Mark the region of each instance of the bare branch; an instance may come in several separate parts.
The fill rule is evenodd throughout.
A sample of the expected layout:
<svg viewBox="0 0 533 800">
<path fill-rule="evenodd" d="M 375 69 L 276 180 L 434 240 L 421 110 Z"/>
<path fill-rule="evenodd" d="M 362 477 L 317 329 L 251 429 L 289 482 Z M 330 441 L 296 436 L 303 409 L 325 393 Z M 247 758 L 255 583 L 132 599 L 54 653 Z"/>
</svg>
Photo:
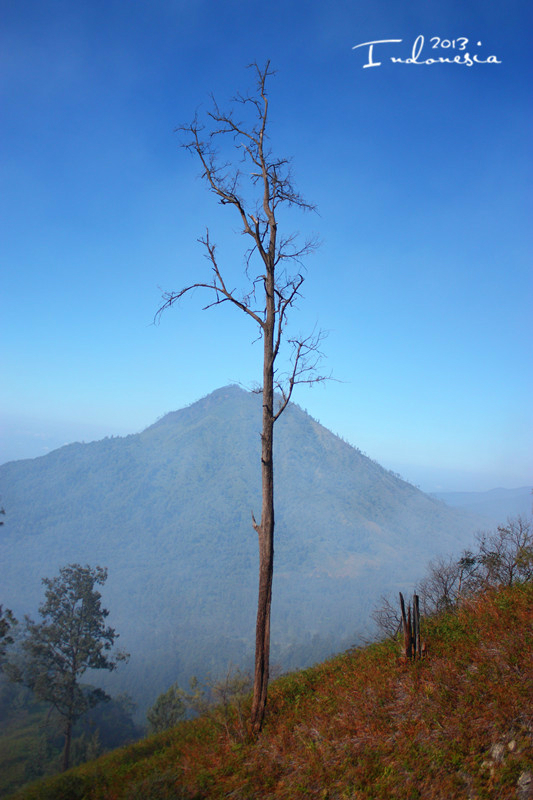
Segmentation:
<svg viewBox="0 0 533 800">
<path fill-rule="evenodd" d="M 319 344 L 326 338 L 327 333 L 322 330 L 303 339 L 290 338 L 286 341 L 293 347 L 292 368 L 290 373 L 284 375 L 282 379 L 276 380 L 275 384 L 282 398 L 278 411 L 274 414 L 274 422 L 281 415 L 290 401 L 295 386 L 302 384 L 315 384 L 324 382 L 331 379 L 331 376 L 322 375 L 317 372 L 318 366 L 323 357 Z"/>
<path fill-rule="evenodd" d="M 389 597 L 382 595 L 380 599 L 380 605 L 376 606 L 371 613 L 372 618 L 384 636 L 389 637 L 396 636 L 400 630 L 402 625 L 402 619 L 397 607 L 397 603 L 392 601 Z"/>
<path fill-rule="evenodd" d="M 199 282 L 188 286 L 177 292 L 165 292 L 163 296 L 164 302 L 155 315 L 156 322 L 165 310 L 171 307 L 187 293 L 197 288 L 206 289 L 214 292 L 216 299 L 202 308 L 205 310 L 228 301 L 253 318 L 260 327 L 264 328 L 264 320 L 251 307 L 249 303 L 250 294 L 241 300 L 236 297 L 234 290 L 228 290 L 218 266 L 215 253 L 216 247 L 210 242 L 208 229 L 205 238 L 198 240 L 207 248 L 207 256 L 212 264 L 213 279 L 211 283 L 205 283 Z"/>
</svg>

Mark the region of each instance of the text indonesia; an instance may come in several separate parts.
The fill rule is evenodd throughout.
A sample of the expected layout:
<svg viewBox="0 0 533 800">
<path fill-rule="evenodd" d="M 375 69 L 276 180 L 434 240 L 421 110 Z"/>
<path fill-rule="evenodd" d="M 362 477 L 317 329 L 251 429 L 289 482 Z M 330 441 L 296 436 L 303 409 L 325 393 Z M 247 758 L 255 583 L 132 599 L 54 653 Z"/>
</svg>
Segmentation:
<svg viewBox="0 0 533 800">
<path fill-rule="evenodd" d="M 424 48 L 425 40 L 423 35 L 419 35 L 414 41 L 410 57 L 404 58 L 391 56 L 389 60 L 393 63 L 427 65 L 443 63 L 454 63 L 471 67 L 475 64 L 498 64 L 502 63 L 494 54 L 482 59 L 476 54 L 471 55 L 466 49 L 469 39 L 465 37 L 459 37 L 455 39 L 443 39 L 439 37 L 431 37 L 429 41 L 431 50 L 435 51 L 434 56 L 425 58 Z M 402 39 L 385 39 L 383 40 L 376 40 L 355 45 L 352 49 L 356 49 L 364 47 L 368 48 L 368 61 L 362 66 L 364 68 L 381 66 L 382 62 L 375 59 L 374 47 L 402 42 Z M 480 47 L 482 43 L 478 41 L 475 46 Z M 443 50 L 447 51 L 445 55 L 440 55 Z"/>
</svg>

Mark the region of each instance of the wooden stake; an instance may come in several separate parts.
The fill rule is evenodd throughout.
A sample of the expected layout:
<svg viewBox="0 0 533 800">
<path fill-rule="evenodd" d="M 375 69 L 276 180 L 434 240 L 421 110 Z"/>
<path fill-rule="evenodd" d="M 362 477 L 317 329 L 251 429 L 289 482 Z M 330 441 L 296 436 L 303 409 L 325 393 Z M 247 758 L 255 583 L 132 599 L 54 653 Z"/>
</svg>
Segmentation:
<svg viewBox="0 0 533 800">
<path fill-rule="evenodd" d="M 404 645 L 404 655 L 406 659 L 412 659 L 412 640 L 411 617 L 411 608 L 409 604 L 407 616 L 406 616 L 404 599 L 402 593 L 399 592 L 402 617 L 402 622 Z"/>
</svg>

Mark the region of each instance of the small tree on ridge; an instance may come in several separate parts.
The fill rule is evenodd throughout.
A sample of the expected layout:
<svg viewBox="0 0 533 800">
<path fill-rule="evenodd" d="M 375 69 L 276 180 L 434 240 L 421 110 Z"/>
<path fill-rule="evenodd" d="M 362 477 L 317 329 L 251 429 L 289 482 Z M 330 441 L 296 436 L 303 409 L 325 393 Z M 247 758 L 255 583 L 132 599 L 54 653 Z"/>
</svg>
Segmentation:
<svg viewBox="0 0 533 800">
<path fill-rule="evenodd" d="M 64 746 L 62 760 L 63 771 L 69 767 L 73 725 L 86 711 L 108 697 L 103 690 L 81 685 L 80 679 L 87 669 L 99 669 L 114 670 L 119 662 L 129 657 L 121 652 L 112 657 L 108 654 L 118 636 L 113 628 L 105 627 L 105 620 L 109 612 L 101 606 L 101 596 L 94 586 L 104 584 L 107 577 L 107 569 L 73 564 L 60 569 L 58 577 L 42 580 L 45 587 L 45 601 L 39 608 L 41 623 L 36 623 L 26 617 L 26 633 L 22 643 L 22 655 L 18 662 L 11 663 L 8 670 L 11 679 L 24 684 L 33 690 L 37 698 L 50 704 L 63 719 Z"/>
</svg>

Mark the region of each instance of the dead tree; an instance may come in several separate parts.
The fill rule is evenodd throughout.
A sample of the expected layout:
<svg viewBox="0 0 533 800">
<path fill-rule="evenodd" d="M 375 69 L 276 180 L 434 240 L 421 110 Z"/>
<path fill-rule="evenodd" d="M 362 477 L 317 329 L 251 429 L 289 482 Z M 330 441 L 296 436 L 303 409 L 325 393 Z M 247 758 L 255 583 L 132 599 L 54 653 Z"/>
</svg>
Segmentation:
<svg viewBox="0 0 533 800">
<path fill-rule="evenodd" d="M 420 659 L 425 651 L 425 645 L 422 643 L 420 633 L 420 619 L 419 598 L 417 594 L 413 595 L 412 607 L 409 603 L 406 614 L 404 598 L 401 592 L 399 594 L 402 620 L 403 642 L 403 657 L 408 660 Z"/>
<path fill-rule="evenodd" d="M 258 327 L 263 342 L 261 462 L 262 498 L 261 517 L 258 523 L 252 512 L 252 522 L 259 539 L 259 585 L 256 632 L 254 687 L 251 723 L 253 732 L 259 732 L 264 719 L 269 674 L 270 628 L 274 549 L 274 489 L 273 440 L 274 424 L 289 403 L 295 385 L 326 380 L 316 370 L 320 356 L 321 332 L 305 337 L 289 337 L 286 333 L 287 314 L 299 296 L 304 279 L 299 266 L 293 274 L 290 265 L 300 265 L 303 257 L 315 249 L 316 241 L 311 239 L 298 246 L 295 234 L 282 235 L 278 229 L 279 208 L 295 207 L 305 210 L 312 209 L 295 188 L 288 159 L 273 156 L 267 136 L 269 103 L 266 88 L 267 79 L 272 75 L 268 61 L 264 69 L 253 63 L 256 79 L 255 93 L 235 97 L 229 111 L 222 111 L 214 99 L 203 124 L 196 115 L 191 124 L 176 129 L 186 138 L 182 145 L 199 159 L 207 186 L 221 204 L 233 210 L 250 245 L 245 255 L 245 272 L 249 282 L 248 289 L 241 293 L 229 287 L 224 278 L 217 253 L 207 231 L 201 241 L 211 266 L 211 280 L 192 284 L 178 291 L 164 294 L 160 314 L 193 289 L 205 289 L 213 297 L 205 309 L 228 302 L 249 316 Z M 234 144 L 236 159 L 228 162 L 219 156 L 218 144 Z M 277 366 L 284 345 L 288 345 L 291 350 L 285 373 Z M 252 264 L 258 262 L 258 269 L 252 273 Z"/>
</svg>

